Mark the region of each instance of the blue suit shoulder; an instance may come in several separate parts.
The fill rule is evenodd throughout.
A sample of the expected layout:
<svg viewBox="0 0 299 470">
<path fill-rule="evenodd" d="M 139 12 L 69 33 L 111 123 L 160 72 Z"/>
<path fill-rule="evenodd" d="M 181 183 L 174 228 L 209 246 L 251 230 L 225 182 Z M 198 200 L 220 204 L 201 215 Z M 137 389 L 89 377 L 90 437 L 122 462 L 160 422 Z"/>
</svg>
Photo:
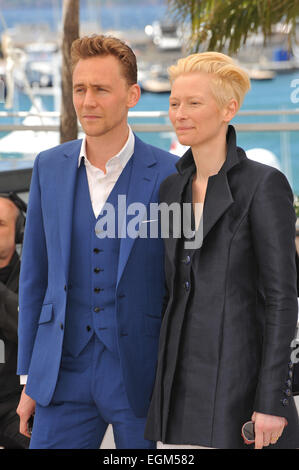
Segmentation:
<svg viewBox="0 0 299 470">
<path fill-rule="evenodd" d="M 179 159 L 179 157 L 169 152 L 155 146 L 142 142 L 155 157 L 157 161 L 160 165 L 166 169 L 173 170 L 173 174 L 177 172 L 176 168 L 176 164 Z"/>
<path fill-rule="evenodd" d="M 53 164 L 53 160 L 60 157 L 65 154 L 70 154 L 75 151 L 78 152 L 78 157 L 82 142 L 82 139 L 77 139 L 75 140 L 69 141 L 51 148 L 45 150 L 39 153 L 37 157 L 42 164 L 47 164 L 48 162 L 52 164 Z"/>
</svg>

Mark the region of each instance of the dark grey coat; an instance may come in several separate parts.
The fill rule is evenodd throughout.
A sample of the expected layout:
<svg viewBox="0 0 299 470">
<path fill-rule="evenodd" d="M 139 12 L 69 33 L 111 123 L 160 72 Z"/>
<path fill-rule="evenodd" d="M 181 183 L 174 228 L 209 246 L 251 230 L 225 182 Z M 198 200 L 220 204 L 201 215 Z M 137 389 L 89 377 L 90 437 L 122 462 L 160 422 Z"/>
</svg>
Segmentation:
<svg viewBox="0 0 299 470">
<path fill-rule="evenodd" d="M 299 432 L 298 417 L 293 398 L 290 394 L 292 370 L 290 345 L 294 336 L 298 312 L 295 255 L 295 217 L 292 191 L 284 175 L 274 168 L 249 160 L 243 150 L 237 147 L 234 128 L 230 125 L 228 133 L 228 151 L 226 161 L 218 174 L 209 178 L 203 213 L 203 244 L 194 254 L 187 270 L 179 240 L 172 237 L 165 239 L 165 266 L 168 294 L 160 335 L 159 356 L 155 386 L 149 411 L 145 435 L 147 439 L 161 440 L 165 443 L 199 445 L 218 448 L 242 448 L 241 425 L 251 418 L 253 411 L 286 417 L 288 425 L 275 447 L 292 448 L 299 447 Z M 160 191 L 161 203 L 182 202 L 182 195 L 195 169 L 191 149 L 177 163 L 178 173 L 170 176 L 162 183 Z"/>
</svg>

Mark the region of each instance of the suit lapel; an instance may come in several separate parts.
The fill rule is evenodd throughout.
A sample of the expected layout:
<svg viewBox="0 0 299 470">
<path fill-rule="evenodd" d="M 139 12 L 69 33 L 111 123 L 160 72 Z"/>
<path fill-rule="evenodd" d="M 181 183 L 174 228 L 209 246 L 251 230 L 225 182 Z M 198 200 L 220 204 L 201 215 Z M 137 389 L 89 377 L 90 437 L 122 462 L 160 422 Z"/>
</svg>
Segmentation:
<svg viewBox="0 0 299 470">
<path fill-rule="evenodd" d="M 58 210 L 59 214 L 59 227 L 61 246 L 61 251 L 66 281 L 68 280 L 68 276 L 70 253 L 72 228 L 73 206 L 76 178 L 78 167 L 78 159 L 81 145 L 81 141 L 77 141 L 73 146 L 71 150 L 62 155 L 60 163 L 60 170 L 57 176 L 57 198 L 59 206 Z"/>
<path fill-rule="evenodd" d="M 153 154 L 148 146 L 135 136 L 135 144 L 132 169 L 129 188 L 126 200 L 126 214 L 124 214 L 124 224 L 128 223 L 126 217 L 128 206 L 135 203 L 140 203 L 145 208 L 144 212 L 144 216 L 146 216 L 146 208 L 150 200 L 155 187 L 158 175 L 156 168 L 157 161 Z M 117 284 L 119 283 L 125 268 L 129 256 L 136 238 L 131 238 L 127 235 L 120 239 L 120 249 Z"/>
</svg>

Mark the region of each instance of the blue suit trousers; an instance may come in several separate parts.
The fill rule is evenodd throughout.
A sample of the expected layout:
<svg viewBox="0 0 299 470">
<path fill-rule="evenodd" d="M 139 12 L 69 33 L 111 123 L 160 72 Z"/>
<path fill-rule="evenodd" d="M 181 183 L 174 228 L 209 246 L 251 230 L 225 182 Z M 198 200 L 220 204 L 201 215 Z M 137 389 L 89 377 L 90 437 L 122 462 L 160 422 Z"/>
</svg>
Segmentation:
<svg viewBox="0 0 299 470">
<path fill-rule="evenodd" d="M 95 334 L 91 340 L 79 356 L 75 358 L 63 350 L 61 365 L 57 385 L 51 403 L 47 406 L 41 406 L 37 402 L 30 446 L 31 449 L 99 449 L 108 425 L 112 424 L 116 449 L 155 449 L 155 443 L 144 439 L 144 431 L 146 418 L 137 418 L 133 412 L 129 404 L 123 382 L 119 358 L 102 345 Z"/>
</svg>

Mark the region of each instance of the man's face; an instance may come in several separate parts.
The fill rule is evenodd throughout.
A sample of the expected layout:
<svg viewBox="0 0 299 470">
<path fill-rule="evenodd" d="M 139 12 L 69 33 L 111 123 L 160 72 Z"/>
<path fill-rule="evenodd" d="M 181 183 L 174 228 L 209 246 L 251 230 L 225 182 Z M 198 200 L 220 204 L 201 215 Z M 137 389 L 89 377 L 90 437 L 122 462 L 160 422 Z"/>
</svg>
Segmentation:
<svg viewBox="0 0 299 470">
<path fill-rule="evenodd" d="M 18 211 L 14 204 L 10 200 L 0 197 L 0 263 L 4 261 L 10 257 L 13 253 L 15 249 L 15 230 L 16 222 Z"/>
<path fill-rule="evenodd" d="M 127 121 L 127 117 L 128 109 L 135 106 L 139 98 L 139 88 L 137 84 L 129 86 L 123 74 L 120 63 L 113 55 L 80 59 L 76 65 L 73 72 L 73 102 L 79 120 L 86 135 L 92 137 L 99 137 L 111 133 L 117 135 L 117 131 L 122 128 Z"/>
</svg>

